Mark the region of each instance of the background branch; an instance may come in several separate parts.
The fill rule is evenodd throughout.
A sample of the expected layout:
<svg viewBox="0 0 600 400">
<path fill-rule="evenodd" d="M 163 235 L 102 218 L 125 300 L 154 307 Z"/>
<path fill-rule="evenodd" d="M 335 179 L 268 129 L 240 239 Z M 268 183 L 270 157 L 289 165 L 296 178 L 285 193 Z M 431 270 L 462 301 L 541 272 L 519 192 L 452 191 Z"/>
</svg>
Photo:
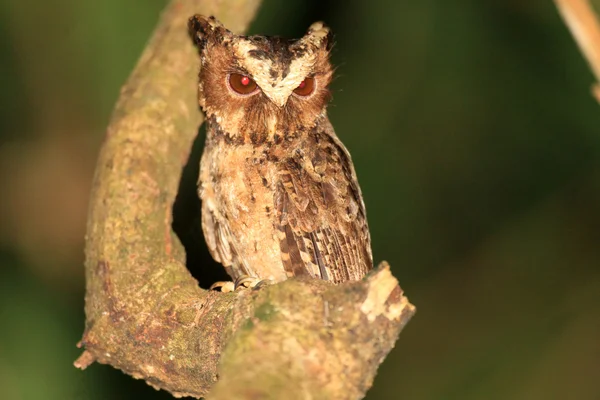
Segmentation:
<svg viewBox="0 0 600 400">
<path fill-rule="evenodd" d="M 565 23 L 570 30 L 576 41 L 582 53 L 586 59 L 595 77 L 597 82 L 593 85 L 592 90 L 595 97 L 600 103 L 600 87 L 598 83 L 600 80 L 600 25 L 591 4 L 588 0 L 555 0 L 558 9 Z"/>
<path fill-rule="evenodd" d="M 185 29 L 188 17 L 198 12 L 216 16 L 235 32 L 244 31 L 256 10 L 259 1 L 223 0 L 219 1 L 174 1 L 169 4 L 139 62 L 123 89 L 110 123 L 97 165 L 88 221 L 86 244 L 86 327 L 81 344 L 86 350 L 74 364 L 83 369 L 95 361 L 111 365 L 158 388 L 165 389 L 176 395 L 205 396 L 216 399 L 245 398 L 360 398 L 370 386 L 378 366 L 393 346 L 399 333 L 414 312 L 385 263 L 364 280 L 337 286 L 318 280 L 291 280 L 256 291 L 226 294 L 201 290 L 186 268 L 184 249 L 171 230 L 172 208 L 182 171 L 202 119 L 197 106 L 196 83 L 199 60 Z"/>
</svg>

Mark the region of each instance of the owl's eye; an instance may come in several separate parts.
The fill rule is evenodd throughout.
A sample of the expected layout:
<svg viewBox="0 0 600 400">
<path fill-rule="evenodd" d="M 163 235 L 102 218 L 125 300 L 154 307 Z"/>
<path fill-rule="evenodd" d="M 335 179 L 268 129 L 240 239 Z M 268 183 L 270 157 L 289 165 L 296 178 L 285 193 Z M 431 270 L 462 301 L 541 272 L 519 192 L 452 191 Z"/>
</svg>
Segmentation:
<svg viewBox="0 0 600 400">
<path fill-rule="evenodd" d="M 294 88 L 294 93 L 300 96 L 306 96 L 311 95 L 315 88 L 315 79 L 311 77 L 306 77 L 298 86 L 295 90 Z"/>
<path fill-rule="evenodd" d="M 256 91 L 258 86 L 252 79 L 245 75 L 233 73 L 229 75 L 229 84 L 232 89 L 237 93 L 243 95 L 247 95 L 251 94 Z"/>
</svg>

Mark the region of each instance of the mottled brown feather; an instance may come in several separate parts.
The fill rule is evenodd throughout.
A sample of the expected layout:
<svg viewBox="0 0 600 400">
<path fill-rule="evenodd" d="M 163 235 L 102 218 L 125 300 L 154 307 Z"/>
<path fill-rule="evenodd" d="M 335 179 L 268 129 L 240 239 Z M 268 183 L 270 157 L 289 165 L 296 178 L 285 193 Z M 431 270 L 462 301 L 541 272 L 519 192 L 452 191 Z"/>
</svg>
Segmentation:
<svg viewBox="0 0 600 400">
<path fill-rule="evenodd" d="M 336 282 L 359 279 L 372 267 L 369 230 L 367 226 L 366 215 L 359 188 L 348 153 L 333 132 L 330 124 L 324 120 L 322 124 L 317 125 L 295 148 L 289 149 L 291 155 L 278 163 L 278 174 L 281 178 L 276 197 L 284 199 L 280 203 L 285 207 L 277 209 L 280 228 L 286 232 L 286 246 L 281 249 L 283 253 L 299 247 L 306 247 L 309 254 L 299 261 L 297 256 L 289 258 L 289 262 L 285 266 L 287 272 L 295 275 L 299 267 L 296 262 L 301 263 L 300 267 L 308 270 L 313 276 Z M 303 246 L 293 246 L 290 242 L 290 230 L 294 239 Z M 358 207 L 348 206 L 356 203 Z"/>
</svg>

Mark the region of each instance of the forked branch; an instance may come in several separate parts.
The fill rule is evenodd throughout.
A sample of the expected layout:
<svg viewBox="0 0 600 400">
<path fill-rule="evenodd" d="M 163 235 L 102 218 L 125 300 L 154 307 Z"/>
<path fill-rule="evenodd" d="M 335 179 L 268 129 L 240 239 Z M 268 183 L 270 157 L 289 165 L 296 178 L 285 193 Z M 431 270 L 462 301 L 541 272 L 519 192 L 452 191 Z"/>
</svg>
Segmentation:
<svg viewBox="0 0 600 400">
<path fill-rule="evenodd" d="M 139 62 L 123 89 L 112 118 L 98 161 L 91 202 L 86 239 L 86 325 L 81 345 L 86 349 L 74 365 L 83 369 L 95 361 L 110 365 L 176 396 L 205 396 L 210 399 L 284 398 L 349 399 L 362 397 L 371 384 L 378 366 L 393 346 L 400 332 L 415 311 L 385 263 L 361 281 L 336 286 L 320 280 L 302 281 L 294 279 L 259 289 L 227 294 L 202 290 L 186 268 L 184 250 L 171 228 L 172 209 L 181 173 L 202 119 L 196 101 L 196 82 L 199 59 L 185 28 L 188 17 L 198 12 L 215 15 L 234 30 L 241 32 L 246 28 L 258 5 L 258 0 L 177 0 L 169 4 Z"/>
</svg>

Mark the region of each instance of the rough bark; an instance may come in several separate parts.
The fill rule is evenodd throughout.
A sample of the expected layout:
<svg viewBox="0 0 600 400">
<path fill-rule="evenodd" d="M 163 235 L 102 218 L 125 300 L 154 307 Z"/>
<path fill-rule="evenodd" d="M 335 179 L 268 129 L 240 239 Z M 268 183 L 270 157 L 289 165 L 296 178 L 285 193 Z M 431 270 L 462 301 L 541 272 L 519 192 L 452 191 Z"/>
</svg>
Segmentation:
<svg viewBox="0 0 600 400">
<path fill-rule="evenodd" d="M 224 0 L 219 1 L 182 0 L 169 3 L 137 66 L 121 92 L 98 160 L 89 214 L 86 241 L 86 327 L 81 344 L 86 349 L 74 365 L 83 369 L 95 361 L 110 365 L 176 396 L 206 397 L 210 399 L 298 398 L 349 399 L 362 397 L 370 386 L 378 366 L 392 348 L 400 332 L 415 311 L 384 263 L 361 281 L 336 286 L 320 280 L 291 280 L 259 289 L 228 293 L 202 290 L 186 268 L 184 250 L 171 228 L 173 206 L 181 173 L 202 120 L 196 101 L 196 82 L 199 59 L 186 30 L 187 18 L 196 12 L 215 15 L 229 27 L 239 32 L 246 28 L 258 5 L 258 1 Z"/>
</svg>

